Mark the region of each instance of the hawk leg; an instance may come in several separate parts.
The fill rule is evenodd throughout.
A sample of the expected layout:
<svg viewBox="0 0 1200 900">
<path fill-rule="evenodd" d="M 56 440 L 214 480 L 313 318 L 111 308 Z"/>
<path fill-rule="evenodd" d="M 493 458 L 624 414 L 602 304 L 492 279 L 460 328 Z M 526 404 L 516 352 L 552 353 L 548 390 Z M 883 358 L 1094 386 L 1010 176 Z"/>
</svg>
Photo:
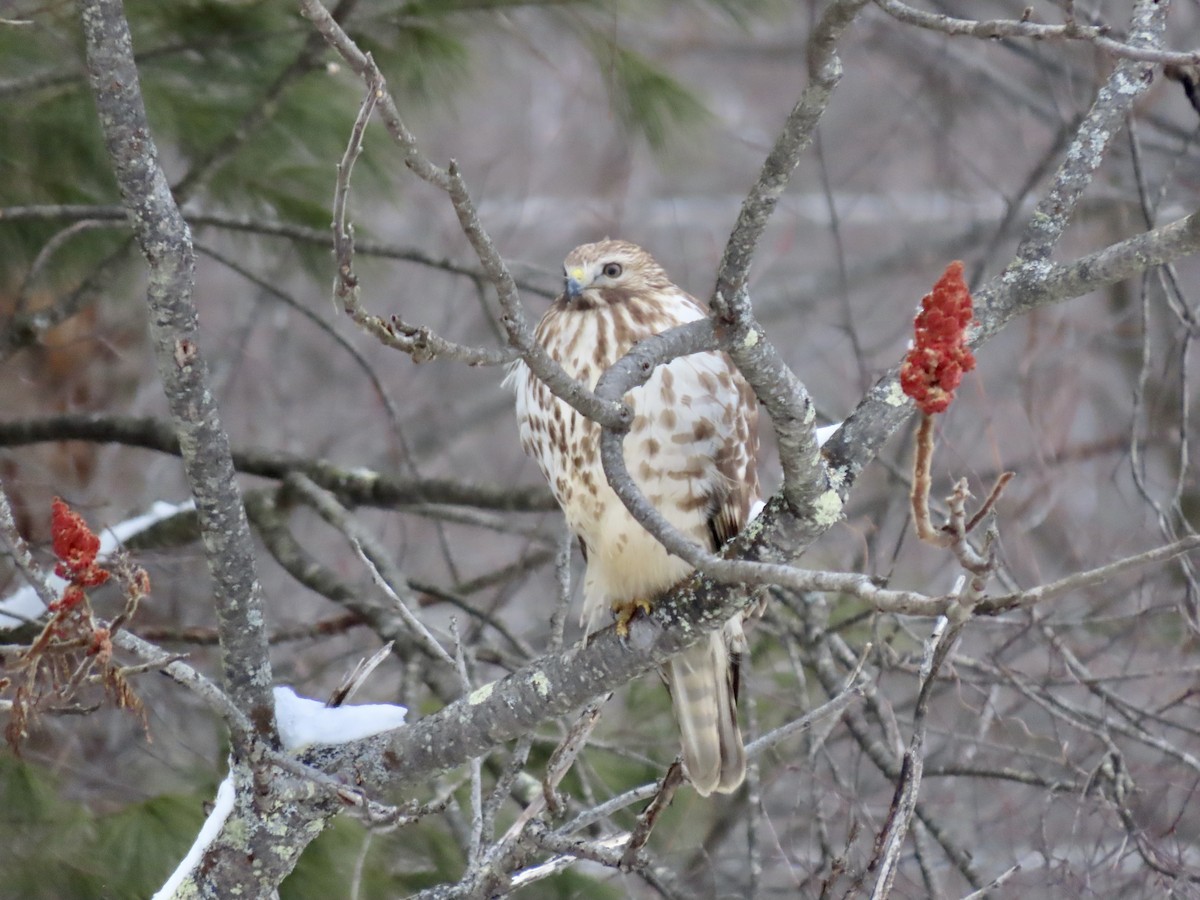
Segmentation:
<svg viewBox="0 0 1200 900">
<path fill-rule="evenodd" d="M 652 609 L 650 601 L 641 597 L 629 600 L 614 601 L 610 604 L 616 620 L 616 630 L 619 637 L 627 637 L 629 632 L 629 623 L 640 609 L 649 615 Z"/>
</svg>

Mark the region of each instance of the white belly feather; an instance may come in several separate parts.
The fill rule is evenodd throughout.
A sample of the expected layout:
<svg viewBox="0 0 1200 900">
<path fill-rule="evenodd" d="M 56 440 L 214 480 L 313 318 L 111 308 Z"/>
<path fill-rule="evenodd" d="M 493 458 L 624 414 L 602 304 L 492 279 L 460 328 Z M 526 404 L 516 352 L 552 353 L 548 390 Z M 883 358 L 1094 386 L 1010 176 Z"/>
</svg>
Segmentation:
<svg viewBox="0 0 1200 900">
<path fill-rule="evenodd" d="M 599 457 L 600 428 L 550 393 L 522 362 L 515 363 L 505 383 L 515 391 L 521 442 L 526 452 L 537 460 L 572 529 L 584 545 L 587 559 L 582 620 L 589 631 L 604 624 L 604 615 L 614 601 L 650 599 L 688 575 L 692 567 L 671 554 L 633 518 L 607 483 Z M 678 359 L 656 369 L 649 382 L 626 395 L 636 417 L 624 444 L 625 461 L 635 482 L 650 501 L 673 525 L 706 548 L 712 548 L 707 522 L 713 508 L 706 500 L 726 491 L 715 460 L 738 426 L 738 390 L 730 383 L 730 364 L 717 354 L 704 353 Z M 547 343 L 547 349 L 575 377 L 593 389 L 602 371 L 629 348 L 613 345 L 610 359 L 569 365 L 569 345 L 588 347 L 595 344 L 596 317 L 583 312 L 562 316 L 573 328 L 561 328 L 555 343 Z M 700 310 L 689 311 L 677 324 L 701 317 Z"/>
</svg>

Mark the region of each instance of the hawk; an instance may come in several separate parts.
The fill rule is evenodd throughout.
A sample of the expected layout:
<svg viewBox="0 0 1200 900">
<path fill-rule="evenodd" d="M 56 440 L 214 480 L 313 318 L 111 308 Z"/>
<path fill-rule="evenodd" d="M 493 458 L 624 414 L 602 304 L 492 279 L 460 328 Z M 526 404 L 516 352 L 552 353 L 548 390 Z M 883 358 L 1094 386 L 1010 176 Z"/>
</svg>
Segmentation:
<svg viewBox="0 0 1200 900">
<path fill-rule="evenodd" d="M 624 445 L 626 466 L 645 497 L 680 531 L 713 552 L 743 528 L 759 501 L 757 403 L 751 388 L 725 353 L 705 352 L 676 359 L 656 369 L 647 383 L 625 395 L 635 415 Z M 615 612 L 622 632 L 638 607 L 649 611 L 651 601 L 693 571 L 637 523 L 608 484 L 599 455 L 601 428 L 552 394 L 521 360 L 516 362 L 505 382 L 515 391 L 520 438 L 524 451 L 536 460 L 581 547 L 586 564 L 582 621 L 588 633 L 603 625 L 607 612 Z M 576 247 L 564 260 L 565 289 L 540 320 L 535 337 L 571 376 L 594 389 L 600 375 L 640 340 L 707 315 L 704 306 L 676 285 L 646 251 L 629 242 L 608 240 Z M 689 778 L 700 794 L 735 791 L 745 776 L 745 754 L 736 716 L 737 668 L 745 644 L 740 613 L 699 643 L 667 662 L 662 672 L 671 694 Z"/>
</svg>

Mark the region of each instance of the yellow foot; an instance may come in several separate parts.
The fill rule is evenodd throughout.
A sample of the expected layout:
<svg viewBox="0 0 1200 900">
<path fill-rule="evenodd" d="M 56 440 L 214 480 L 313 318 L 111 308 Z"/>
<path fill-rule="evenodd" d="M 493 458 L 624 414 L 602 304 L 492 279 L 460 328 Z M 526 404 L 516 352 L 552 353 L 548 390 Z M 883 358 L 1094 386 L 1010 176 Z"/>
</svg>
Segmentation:
<svg viewBox="0 0 1200 900">
<path fill-rule="evenodd" d="M 649 616 L 652 608 L 649 601 L 641 598 L 623 601 L 616 601 L 611 604 L 616 620 L 616 630 L 619 637 L 627 637 L 629 632 L 629 623 L 640 609 Z"/>
</svg>

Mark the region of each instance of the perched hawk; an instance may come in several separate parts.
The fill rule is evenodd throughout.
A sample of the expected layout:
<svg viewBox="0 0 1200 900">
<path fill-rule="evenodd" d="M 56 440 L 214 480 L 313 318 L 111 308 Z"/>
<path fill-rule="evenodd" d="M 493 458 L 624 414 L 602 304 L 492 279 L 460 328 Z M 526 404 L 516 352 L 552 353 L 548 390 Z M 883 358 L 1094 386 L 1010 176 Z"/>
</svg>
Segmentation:
<svg viewBox="0 0 1200 900">
<path fill-rule="evenodd" d="M 628 469 L 645 496 L 678 530 L 713 551 L 743 528 L 760 496 L 757 472 L 757 404 L 751 389 L 725 354 L 708 352 L 680 358 L 657 368 L 648 382 L 625 396 L 635 415 L 623 448 Z M 607 483 L 599 456 L 600 427 L 551 394 L 522 361 L 516 363 L 505 382 L 515 390 L 521 445 L 539 465 L 580 544 L 587 564 L 582 621 L 589 632 L 603 625 L 608 611 L 617 612 L 619 625 L 690 573 L 691 566 L 674 556 L 636 522 Z M 707 315 L 703 305 L 674 284 L 646 251 L 628 242 L 607 240 L 575 248 L 564 261 L 565 290 L 544 315 L 535 332 L 540 343 L 568 373 L 593 389 L 601 374 L 640 340 Z M 736 717 L 737 664 L 745 642 L 740 614 L 694 647 L 671 660 L 664 669 L 682 739 L 683 754 L 690 780 L 701 795 L 735 790 L 744 779 L 745 755 Z"/>
</svg>

